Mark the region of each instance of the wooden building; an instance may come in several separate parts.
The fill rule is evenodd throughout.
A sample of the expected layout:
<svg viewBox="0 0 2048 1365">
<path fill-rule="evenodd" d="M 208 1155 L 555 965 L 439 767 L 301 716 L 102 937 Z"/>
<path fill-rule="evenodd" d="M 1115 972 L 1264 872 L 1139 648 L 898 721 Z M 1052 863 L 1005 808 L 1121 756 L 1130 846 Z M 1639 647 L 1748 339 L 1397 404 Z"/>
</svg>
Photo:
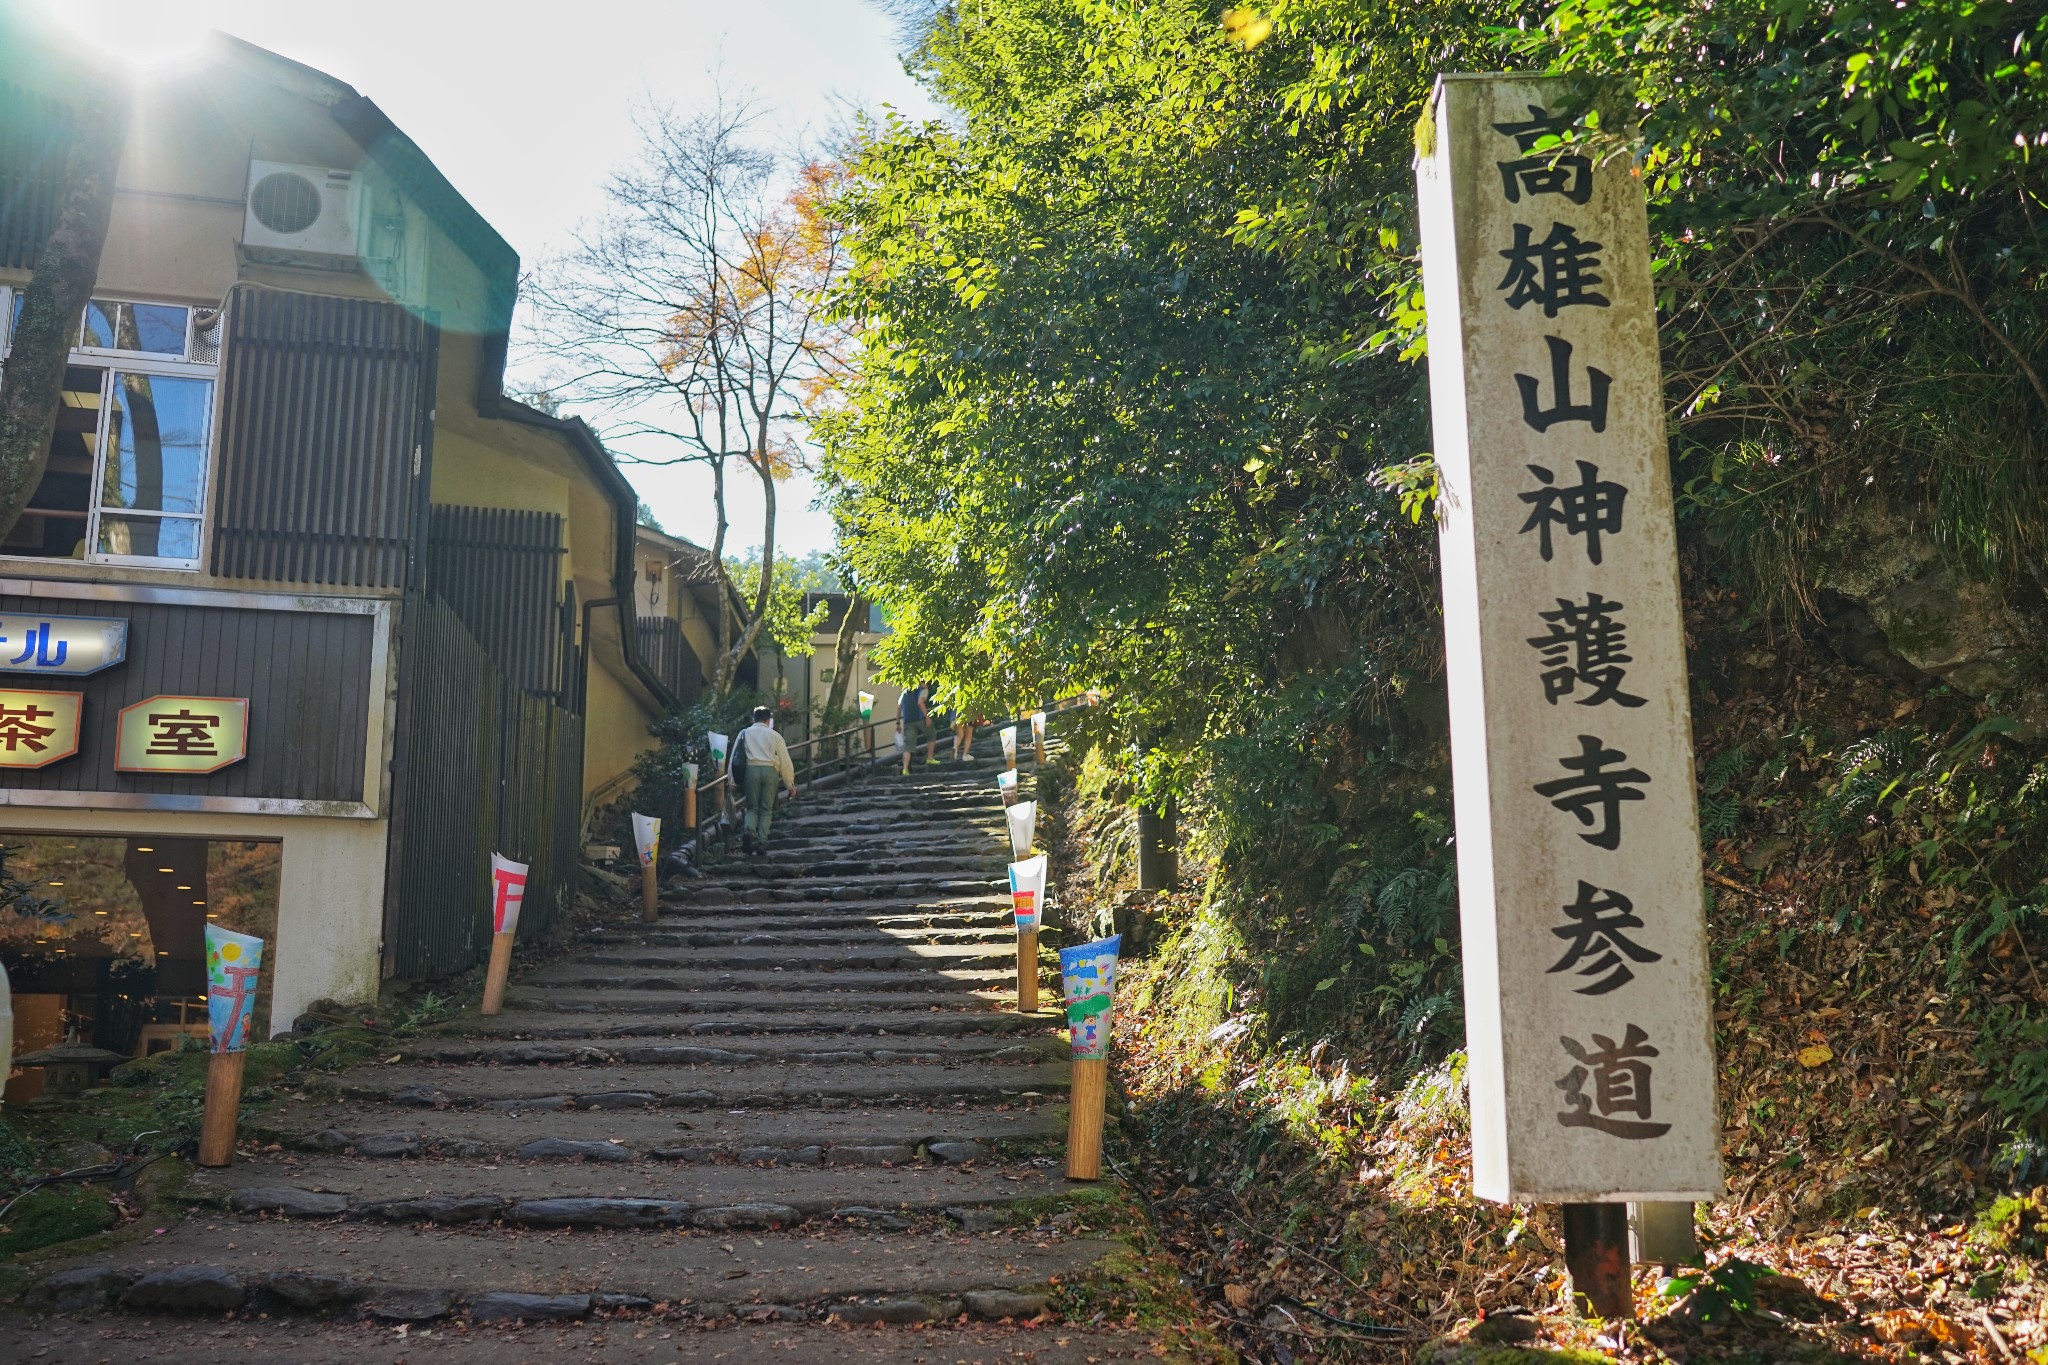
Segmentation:
<svg viewBox="0 0 2048 1365">
<path fill-rule="evenodd" d="M 191 1026 L 199 929 L 211 918 L 267 936 L 267 1024 L 281 1030 L 314 999 L 371 1000 L 383 979 L 432 977 L 466 968 L 488 951 L 487 861 L 494 850 L 532 864 L 521 932 L 544 932 L 569 906 L 584 817 L 598 792 L 613 791 L 689 678 L 642 659 L 634 493 L 588 427 L 517 402 L 502 390 L 519 259 L 378 106 L 338 79 L 219 35 L 200 58 L 138 90 L 97 290 L 79 322 L 46 475 L 0 549 L 0 844 L 40 900 L 0 919 L 26 1045 L 57 1026 L 124 1053 Z M 0 353 L 54 213 L 71 131 L 71 55 L 38 34 L 0 33 Z"/>
</svg>

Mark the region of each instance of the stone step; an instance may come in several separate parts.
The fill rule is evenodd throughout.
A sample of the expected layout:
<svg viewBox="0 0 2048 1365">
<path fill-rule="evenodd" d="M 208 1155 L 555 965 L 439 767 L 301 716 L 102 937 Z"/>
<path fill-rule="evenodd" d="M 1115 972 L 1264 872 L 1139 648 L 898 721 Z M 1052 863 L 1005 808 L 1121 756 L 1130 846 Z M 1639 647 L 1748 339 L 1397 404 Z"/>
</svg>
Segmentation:
<svg viewBox="0 0 2048 1365">
<path fill-rule="evenodd" d="M 1051 1003 L 1038 1015 L 1025 1015 L 1014 1012 L 904 1010 L 902 996 L 886 997 L 889 1005 L 866 1009 L 823 1008 L 815 996 L 805 996 L 809 1008 L 792 1006 L 776 1011 L 753 1010 L 751 1001 L 735 1004 L 723 1011 L 707 1010 L 701 1015 L 678 1016 L 672 1009 L 662 1015 L 608 1011 L 600 1004 L 574 1011 L 521 1007 L 517 1001 L 498 1017 L 468 1016 L 428 1029 L 429 1036 L 550 1040 L 592 1038 L 723 1038 L 811 1033 L 822 1038 L 953 1037 L 981 1034 L 1004 1037 L 1039 1035 L 1063 1023 Z"/>
<path fill-rule="evenodd" d="M 556 1012 L 631 1013 L 690 1016 L 787 1011 L 853 1011 L 865 1007 L 893 1013 L 915 1008 L 935 1012 L 1001 1009 L 1014 998 L 1014 981 L 1011 991 L 959 989 L 899 990 L 834 990 L 806 989 L 798 982 L 787 982 L 778 988 L 679 991 L 674 989 L 647 991 L 619 989 L 595 990 L 563 986 L 527 991 L 515 987 L 506 994 L 507 1008 Z"/>
<path fill-rule="evenodd" d="M 572 1319 L 544 1331 L 442 1330 L 440 1322 L 424 1321 L 405 1339 L 402 1357 L 365 1354 L 365 1329 L 355 1321 L 249 1316 L 234 1323 L 234 1337 L 246 1359 L 309 1365 L 358 1365 L 398 1358 L 420 1365 L 543 1365 L 674 1365 L 678 1358 L 728 1365 L 905 1365 L 939 1359 L 969 1361 L 1012 1360 L 1021 1348 L 1036 1365 L 1080 1365 L 1154 1355 L 1155 1333 L 1143 1330 L 1059 1327 L 1058 1332 L 995 1323 L 1014 1299 L 1009 1293 L 833 1305 L 831 1318 L 818 1321 L 824 1306 L 805 1313 L 786 1304 L 764 1305 L 756 1298 L 702 1306 L 723 1311 L 705 1316 L 616 1319 L 617 1310 L 594 1306 L 608 1315 L 602 1321 L 573 1321 L 591 1308 L 572 1296 L 554 1314 Z M 46 1317 L 9 1324 L 16 1358 L 44 1365 L 102 1365 L 111 1360 L 134 1360 L 137 1324 L 129 1317 L 82 1321 Z M 907 1320 L 907 1302 L 931 1311 L 941 1337 L 923 1327 L 847 1331 L 846 1315 L 866 1313 Z M 948 1323 L 955 1302 L 996 1309 L 967 1325 Z M 477 1315 L 480 1322 L 510 1300 L 485 1299 Z M 943 1344 L 942 1357 L 931 1356 L 935 1339 Z M 1029 1307 L 1033 1294 L 1014 1298 Z M 388 1322 L 379 1333 L 390 1340 Z"/>
<path fill-rule="evenodd" d="M 808 1147 L 920 1149 L 934 1142 L 969 1142 L 992 1148 L 1056 1149 L 1065 1132 L 1065 1106 L 1056 1099 L 926 1107 L 882 1107 L 692 1112 L 686 1116 L 664 1109 L 600 1109 L 521 1113 L 472 1109 L 424 1110 L 401 1114 L 297 1096 L 244 1129 L 252 1140 L 279 1142 L 295 1150 L 353 1150 L 366 1159 L 440 1155 L 506 1158 L 537 1138 L 620 1144 L 638 1160 L 793 1160 Z"/>
<path fill-rule="evenodd" d="M 642 968 L 702 971 L 716 969 L 815 971 L 834 973 L 853 968 L 875 969 L 926 966 L 941 970 L 957 965 L 976 965 L 1015 957 L 1014 933 L 1007 943 L 989 935 L 977 941 L 939 943 L 910 941 L 836 942 L 780 942 L 607 950 L 591 952 L 520 975 L 520 981 L 530 983 L 565 979 L 597 969 Z"/>
<path fill-rule="evenodd" d="M 571 963 L 541 968 L 519 979 L 518 997 L 524 1004 L 542 1000 L 555 989 L 655 994 L 671 993 L 671 999 L 686 1001 L 697 991 L 728 992 L 754 990 L 770 992 L 807 991 L 821 994 L 898 991 L 925 994 L 952 987 L 963 992 L 994 989 L 1014 980 L 1014 968 L 976 965 L 889 970 L 861 965 L 830 971 L 814 965 L 799 968 L 708 967 L 701 970 L 680 968 L 654 973 L 581 966 Z"/>
<path fill-rule="evenodd" d="M 567 1067 L 612 1065 L 753 1066 L 829 1057 L 846 1065 L 893 1061 L 908 1052 L 941 1058 L 948 1064 L 1010 1063 L 1064 1060 L 1067 1044 L 1055 1036 L 1022 1040 L 999 1037 L 905 1041 L 866 1039 L 857 1043 L 846 1038 L 817 1034 L 782 1034 L 715 1043 L 624 1040 L 593 1037 L 535 1042 L 482 1040 L 472 1041 L 429 1041 L 403 1046 L 394 1054 L 408 1064 Z"/>
<path fill-rule="evenodd" d="M 790 922 L 855 925 L 903 920 L 918 922 L 945 923 L 952 919 L 1004 913 L 1010 909 L 1011 900 L 1006 881 L 1000 886 L 976 887 L 970 892 L 924 897 L 891 895 L 839 901 L 771 901 L 748 904 L 701 905 L 665 897 L 659 902 L 660 924 L 639 928 L 634 920 L 621 926 L 639 932 L 658 932 L 664 928 L 681 930 L 707 924 L 720 926 L 748 923 L 769 927 Z"/>
<path fill-rule="evenodd" d="M 1008 908 L 976 917 L 949 917 L 947 922 L 933 924 L 921 918 L 881 923 L 857 916 L 830 916 L 766 928 L 757 922 L 727 919 L 715 927 L 699 925 L 686 931 L 662 933 L 652 928 L 635 932 L 631 927 L 585 934 L 585 941 L 610 951 L 632 952 L 637 949 L 676 955 L 691 949 L 782 945 L 801 946 L 846 943 L 850 930 L 875 932 L 892 941 L 936 943 L 968 943 L 1010 941 L 1016 936 Z"/>
<path fill-rule="evenodd" d="M 500 1106 L 510 1111 L 537 1112 L 560 1108 L 783 1108 L 828 1102 L 870 1104 L 893 1100 L 914 1104 L 1018 1098 L 1064 1093 L 1069 1069 L 1064 1062 L 1023 1065 L 866 1064 L 852 1065 L 791 1063 L 774 1067 L 607 1066 L 547 1071 L 536 1068 L 445 1067 L 401 1064 L 356 1070 L 309 1083 L 308 1093 L 339 1099 L 418 1109 Z"/>
<path fill-rule="evenodd" d="M 813 883 L 806 882 L 766 885 L 734 884 L 702 884 L 686 893 L 680 891 L 662 897 L 660 906 L 665 914 L 668 904 L 681 903 L 701 908 L 803 902 L 851 903 L 884 900 L 917 902 L 963 896 L 985 896 L 1008 891 L 1007 876 L 996 878 L 941 877 L 900 879 L 884 877 Z"/>
<path fill-rule="evenodd" d="M 502 1162 L 438 1159 L 388 1161 L 277 1153 L 194 1174 L 179 1197 L 244 1216 L 266 1213 L 297 1219 L 347 1218 L 399 1223 L 503 1223 L 522 1227 L 686 1226 L 723 1230 L 707 1211 L 766 1205 L 793 1211 L 771 1219 L 784 1227 L 830 1218 L 836 1210 L 855 1206 L 937 1216 L 950 1207 L 980 1207 L 1063 1196 L 1072 1188 L 1050 1156 L 1008 1163 L 979 1147 L 962 1165 L 919 1159 L 911 1146 L 822 1147 L 822 1161 L 783 1164 L 719 1164 L 688 1160 L 632 1161 L 546 1156 L 552 1139 L 538 1134 L 516 1160 Z M 530 1207 L 565 1200 L 586 1201 L 588 1208 Z M 630 1201 L 651 1201 L 664 1207 L 640 1212 L 624 1206 Z"/>
<path fill-rule="evenodd" d="M 115 1298 L 195 1311 L 284 1306 L 260 1291 L 287 1275 L 332 1277 L 333 1302 L 396 1303 L 395 1290 L 420 1290 L 450 1306 L 472 1303 L 490 1293 L 558 1295 L 613 1294 L 720 1318 L 749 1301 L 811 1306 L 818 1317 L 829 1303 L 879 1296 L 926 1296 L 949 1310 L 965 1291 L 1002 1288 L 1025 1289 L 1079 1277 L 1122 1245 L 1045 1230 L 1025 1239 L 1008 1229 L 977 1234 L 940 1230 L 891 1235 L 867 1231 L 878 1219 L 851 1217 L 780 1232 L 597 1230 L 509 1237 L 491 1225 L 416 1226 L 342 1223 L 327 1237 L 300 1221 L 231 1218 L 190 1219 L 161 1235 L 104 1255 L 58 1263 L 53 1269 L 75 1271 L 67 1290 L 75 1307 L 103 1306 Z M 157 1295 L 121 1286 L 182 1267 L 206 1267 L 217 1274 L 156 1281 Z M 302 1286 L 287 1282 L 293 1298 L 303 1299 Z M 104 1287 L 93 1304 L 93 1284 Z"/>
</svg>

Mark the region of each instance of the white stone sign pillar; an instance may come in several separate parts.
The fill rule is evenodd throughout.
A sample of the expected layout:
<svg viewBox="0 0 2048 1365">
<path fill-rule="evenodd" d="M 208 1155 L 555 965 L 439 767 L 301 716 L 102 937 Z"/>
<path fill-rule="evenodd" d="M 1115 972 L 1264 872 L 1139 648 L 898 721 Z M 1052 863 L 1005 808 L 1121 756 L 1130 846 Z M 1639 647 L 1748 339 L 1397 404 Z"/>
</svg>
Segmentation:
<svg viewBox="0 0 2048 1365">
<path fill-rule="evenodd" d="M 1434 98 L 1434 138 L 1423 137 L 1417 167 L 1435 441 L 1462 920 L 1475 1193 L 1487 1199 L 1579 1204 L 1712 1199 L 1722 1184 L 1689 716 L 1662 389 L 1644 196 L 1627 155 L 1598 162 L 1556 142 L 1573 113 L 1566 83 L 1521 77 L 1444 76 Z"/>
</svg>

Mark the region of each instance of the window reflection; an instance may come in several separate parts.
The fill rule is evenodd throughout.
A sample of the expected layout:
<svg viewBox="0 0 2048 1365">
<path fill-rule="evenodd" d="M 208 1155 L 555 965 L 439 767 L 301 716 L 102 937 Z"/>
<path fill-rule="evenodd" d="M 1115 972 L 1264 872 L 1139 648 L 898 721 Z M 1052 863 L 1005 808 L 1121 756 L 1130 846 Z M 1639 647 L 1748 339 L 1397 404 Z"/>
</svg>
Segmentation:
<svg viewBox="0 0 2048 1365">
<path fill-rule="evenodd" d="M 208 381 L 143 374 L 118 373 L 112 388 L 101 493 L 102 508 L 198 513 L 204 489 L 207 424 L 210 414 L 212 384 Z"/>
<path fill-rule="evenodd" d="M 82 347 L 184 358 L 186 349 L 186 326 L 189 309 L 176 305 L 135 303 L 94 299 L 86 307 L 80 341 Z"/>
</svg>

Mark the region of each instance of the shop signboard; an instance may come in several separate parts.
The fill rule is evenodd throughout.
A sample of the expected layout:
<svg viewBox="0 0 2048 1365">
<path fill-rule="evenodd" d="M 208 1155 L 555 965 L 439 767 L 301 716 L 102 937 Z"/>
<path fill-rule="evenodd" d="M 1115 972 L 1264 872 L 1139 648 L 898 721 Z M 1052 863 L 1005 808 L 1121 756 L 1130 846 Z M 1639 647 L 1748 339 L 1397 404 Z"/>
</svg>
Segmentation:
<svg viewBox="0 0 2048 1365">
<path fill-rule="evenodd" d="M 66 692 L 0 690 L 0 769 L 39 769 L 74 755 L 78 751 L 83 699 L 80 693 Z"/>
<path fill-rule="evenodd" d="M 88 676 L 126 661 L 129 625 L 125 619 L 52 615 L 0 614 L 0 672 L 74 676 Z"/>
<path fill-rule="evenodd" d="M 121 709 L 117 722 L 116 771 L 192 774 L 209 774 L 243 760 L 247 753 L 248 698 L 235 698 L 159 695 Z"/>
</svg>

